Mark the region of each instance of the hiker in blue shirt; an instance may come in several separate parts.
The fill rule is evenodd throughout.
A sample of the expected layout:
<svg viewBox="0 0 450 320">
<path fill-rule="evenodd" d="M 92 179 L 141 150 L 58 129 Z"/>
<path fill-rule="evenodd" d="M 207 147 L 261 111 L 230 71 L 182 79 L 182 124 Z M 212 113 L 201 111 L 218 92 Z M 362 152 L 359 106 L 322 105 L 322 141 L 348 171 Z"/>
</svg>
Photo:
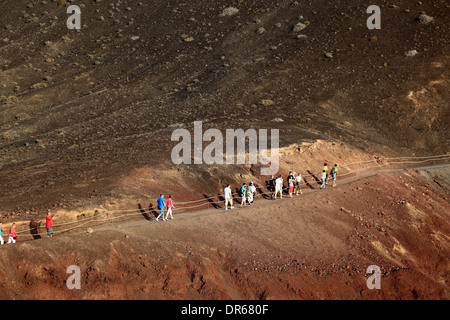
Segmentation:
<svg viewBox="0 0 450 320">
<path fill-rule="evenodd" d="M 157 200 L 158 210 L 159 208 L 160 212 L 157 218 L 156 217 L 156 221 L 160 221 L 159 220 L 158 218 L 162 216 L 163 219 L 161 220 L 166 221 L 166 219 L 164 219 L 164 210 L 165 204 L 164 195 L 162 194 L 160 194 L 160 196 Z"/>
</svg>

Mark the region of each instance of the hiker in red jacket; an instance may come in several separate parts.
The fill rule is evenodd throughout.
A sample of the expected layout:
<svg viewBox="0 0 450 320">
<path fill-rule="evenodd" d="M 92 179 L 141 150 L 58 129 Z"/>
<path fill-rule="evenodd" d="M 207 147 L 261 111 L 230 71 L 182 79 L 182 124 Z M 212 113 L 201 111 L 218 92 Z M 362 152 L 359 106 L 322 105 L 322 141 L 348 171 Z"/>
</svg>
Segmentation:
<svg viewBox="0 0 450 320">
<path fill-rule="evenodd" d="M 15 225 L 17 224 L 13 223 L 11 227 L 8 235 L 9 237 L 8 244 L 12 242 L 13 243 L 17 242 L 16 241 L 17 236 L 18 237 L 15 230 Z"/>
<path fill-rule="evenodd" d="M 52 216 L 50 211 L 48 211 L 46 218 L 46 222 L 47 236 L 49 237 L 53 237 L 54 234 L 53 229 L 53 221 L 52 219 L 58 215 Z"/>
</svg>

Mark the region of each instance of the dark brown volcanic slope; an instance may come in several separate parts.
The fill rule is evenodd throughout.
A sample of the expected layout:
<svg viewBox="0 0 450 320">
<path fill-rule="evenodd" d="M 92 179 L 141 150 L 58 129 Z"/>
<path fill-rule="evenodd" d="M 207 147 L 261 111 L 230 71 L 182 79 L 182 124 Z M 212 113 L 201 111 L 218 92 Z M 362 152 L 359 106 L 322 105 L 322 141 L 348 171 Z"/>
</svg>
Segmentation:
<svg viewBox="0 0 450 320">
<path fill-rule="evenodd" d="M 391 154 L 440 154 L 448 151 L 449 89 L 449 7 L 447 1 L 399 1 L 394 5 L 389 1 L 377 1 L 382 11 L 382 30 L 367 30 L 366 1 L 117 1 L 76 1 L 82 12 L 82 29 L 78 31 L 66 29 L 68 1 L 7 0 L 0 3 L 0 208 L 3 212 L 22 211 L 88 198 L 96 190 L 99 196 L 110 196 L 118 177 L 142 166 L 170 165 L 171 133 L 176 127 L 192 128 L 193 120 L 203 120 L 205 128 L 280 128 L 282 145 L 319 139 L 343 141 L 365 150 L 390 150 Z M 240 10 L 234 16 L 220 17 L 221 12 L 230 5 Z M 423 12 L 435 19 L 426 25 L 418 19 Z M 294 32 L 293 28 L 299 21 L 308 26 L 300 32 Z M 260 102 L 269 98 L 275 105 L 266 106 Z M 411 49 L 419 53 L 411 57 L 404 56 Z M 196 167 L 200 175 L 204 168 Z M 284 122 L 273 122 L 280 117 Z"/>
</svg>

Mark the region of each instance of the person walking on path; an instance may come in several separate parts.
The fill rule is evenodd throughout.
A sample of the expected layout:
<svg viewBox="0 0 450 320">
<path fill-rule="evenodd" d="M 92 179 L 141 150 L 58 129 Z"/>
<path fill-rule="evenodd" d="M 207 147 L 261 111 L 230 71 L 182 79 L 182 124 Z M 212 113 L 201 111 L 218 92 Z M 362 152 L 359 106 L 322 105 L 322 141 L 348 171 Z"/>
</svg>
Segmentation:
<svg viewBox="0 0 450 320">
<path fill-rule="evenodd" d="M 333 181 L 333 187 L 336 187 L 337 172 L 338 172 L 337 164 L 336 163 L 332 169 L 331 169 L 330 173 L 332 177 Z"/>
<path fill-rule="evenodd" d="M 1 230 L 2 224 L 0 221 L 0 244 L 3 245 L 4 244 L 4 240 L 1 234 Z"/>
<path fill-rule="evenodd" d="M 273 193 L 275 191 L 275 180 L 273 175 L 271 175 L 271 178 L 269 180 L 269 186 L 268 184 L 269 191 Z M 272 198 L 273 196 L 273 195 L 272 193 Z"/>
<path fill-rule="evenodd" d="M 166 221 L 168 218 L 170 214 L 171 219 L 173 219 L 172 210 L 172 208 L 175 208 L 174 204 L 173 206 L 173 201 L 171 197 L 171 195 L 170 194 L 166 202 L 167 212 L 166 217 Z"/>
<path fill-rule="evenodd" d="M 226 184 L 228 185 L 224 188 L 225 208 L 225 210 L 228 210 L 228 204 L 230 207 L 230 209 L 234 209 L 233 204 L 232 196 L 232 192 L 231 189 L 230 184 Z"/>
<path fill-rule="evenodd" d="M 281 174 L 275 181 L 275 188 L 274 197 L 272 197 L 276 200 L 278 193 L 280 194 L 280 199 L 282 199 L 282 195 L 283 181 Z"/>
<path fill-rule="evenodd" d="M 296 188 L 295 192 L 297 192 L 294 194 L 298 195 L 299 193 L 302 194 L 301 184 L 302 178 L 300 172 L 299 172 L 295 179 L 296 180 L 295 184 Z"/>
<path fill-rule="evenodd" d="M 160 212 L 157 218 L 156 217 L 156 221 L 159 221 L 159 218 L 162 217 L 163 221 L 167 221 L 166 220 L 164 217 L 164 212 L 165 204 L 164 195 L 162 194 L 160 194 L 160 196 L 157 201 L 158 208 L 160 211 Z"/>
<path fill-rule="evenodd" d="M 9 240 L 8 238 L 8 244 L 12 242 L 13 243 L 15 243 L 18 236 L 17 236 L 15 228 L 16 223 L 13 223 L 10 229 L 8 236 Z"/>
<path fill-rule="evenodd" d="M 288 177 L 289 198 L 290 197 L 292 198 L 293 193 L 294 189 L 295 176 L 290 171 L 290 175 L 289 173 Z"/>
<path fill-rule="evenodd" d="M 48 237 L 52 238 L 54 234 L 53 229 L 53 218 L 57 216 L 57 214 L 54 216 L 51 215 L 51 211 L 49 210 L 46 217 L 46 221 L 47 237 Z"/>
<path fill-rule="evenodd" d="M 244 206 L 246 206 L 247 202 L 246 204 L 246 194 L 247 190 L 246 183 L 243 183 L 239 191 L 239 194 L 241 198 L 241 207 Z"/>
<path fill-rule="evenodd" d="M 325 163 L 323 168 L 322 170 L 321 177 L 322 183 L 320 187 L 320 189 L 325 188 L 325 186 L 327 182 L 328 174 L 328 170 L 327 163 Z"/>
<path fill-rule="evenodd" d="M 254 201 L 254 199 L 256 195 L 256 188 L 254 182 L 251 182 L 248 188 L 250 190 L 248 191 L 249 197 L 249 202 L 251 205 Z"/>
</svg>

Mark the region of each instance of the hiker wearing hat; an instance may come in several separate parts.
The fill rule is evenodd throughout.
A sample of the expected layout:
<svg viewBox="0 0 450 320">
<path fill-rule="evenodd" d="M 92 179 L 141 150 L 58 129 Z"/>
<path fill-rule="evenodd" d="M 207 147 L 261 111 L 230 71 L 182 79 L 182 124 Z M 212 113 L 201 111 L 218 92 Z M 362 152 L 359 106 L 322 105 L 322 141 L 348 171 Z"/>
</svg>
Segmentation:
<svg viewBox="0 0 450 320">
<path fill-rule="evenodd" d="M 247 188 L 247 202 L 249 205 L 253 203 L 254 199 L 254 188 L 253 182 L 250 182 Z"/>
</svg>

